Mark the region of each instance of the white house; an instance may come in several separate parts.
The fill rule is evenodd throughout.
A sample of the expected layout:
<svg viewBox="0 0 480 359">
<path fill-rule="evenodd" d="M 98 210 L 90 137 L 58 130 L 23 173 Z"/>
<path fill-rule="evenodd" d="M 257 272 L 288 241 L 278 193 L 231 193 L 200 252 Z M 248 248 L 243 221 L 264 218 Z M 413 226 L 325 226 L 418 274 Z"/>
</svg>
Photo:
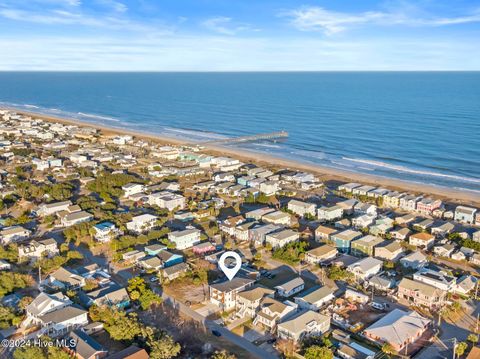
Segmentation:
<svg viewBox="0 0 480 359">
<path fill-rule="evenodd" d="M 283 297 L 289 297 L 303 290 L 305 286 L 305 284 L 304 280 L 300 277 L 295 278 L 275 287 L 277 294 Z"/>
<path fill-rule="evenodd" d="M 425 255 L 418 251 L 416 251 L 400 259 L 400 263 L 406 268 L 419 269 L 425 267 L 428 263 L 427 257 Z"/>
<path fill-rule="evenodd" d="M 46 314 L 68 306 L 72 304 L 72 301 L 66 296 L 60 292 L 53 294 L 49 294 L 42 292 L 25 308 L 26 316 L 21 326 L 25 328 L 41 323 L 41 318 Z"/>
<path fill-rule="evenodd" d="M 9 226 L 11 227 L 6 227 L 1 230 L 0 233 L 0 240 L 1 244 L 6 245 L 10 243 L 19 241 L 23 240 L 27 238 L 31 235 L 31 232 L 27 229 L 26 229 L 21 226 Z"/>
<path fill-rule="evenodd" d="M 409 238 L 409 244 L 416 246 L 420 248 L 425 248 L 427 249 L 434 245 L 435 240 L 434 236 L 428 233 L 424 232 L 419 232 L 421 233 L 416 233 L 411 235 Z"/>
<path fill-rule="evenodd" d="M 243 278 L 239 277 L 235 277 L 230 281 L 228 280 L 226 281 L 209 285 L 210 301 L 211 303 L 216 305 L 223 311 L 228 311 L 235 308 L 236 306 L 237 297 L 238 293 L 254 285 L 255 281 L 251 279 Z"/>
<path fill-rule="evenodd" d="M 321 335 L 327 332 L 330 328 L 330 318 L 331 317 L 308 310 L 291 319 L 285 321 L 277 325 L 277 336 L 282 339 L 292 340 L 297 342 L 306 337 L 313 335 Z"/>
<path fill-rule="evenodd" d="M 377 216 L 377 208 L 375 205 L 367 203 L 358 202 L 354 207 L 353 209 L 355 214 L 360 215 L 366 214 L 372 216 Z"/>
<path fill-rule="evenodd" d="M 145 191 L 145 185 L 138 183 L 129 183 L 121 187 L 124 192 L 124 196 L 128 198 L 129 197 L 136 194 L 141 193 Z"/>
<path fill-rule="evenodd" d="M 302 309 L 306 309 L 314 311 L 318 311 L 321 307 L 335 299 L 334 293 L 333 289 L 327 286 L 320 287 L 314 287 L 302 293 L 294 298 L 296 304 Z"/>
<path fill-rule="evenodd" d="M 464 206 L 457 206 L 455 210 L 455 215 L 454 219 L 459 222 L 463 223 L 474 224 L 475 222 L 475 214 L 477 210 L 478 209 Z"/>
<path fill-rule="evenodd" d="M 96 224 L 94 227 L 95 232 L 94 237 L 97 241 L 102 242 L 108 242 L 115 238 L 116 236 L 120 234 L 120 233 L 119 229 L 115 226 L 115 224 L 111 222 L 106 221 Z"/>
<path fill-rule="evenodd" d="M 354 274 L 355 278 L 360 281 L 363 281 L 380 272 L 383 265 L 383 261 L 375 258 L 370 257 L 366 257 L 348 266 L 347 270 Z"/>
<path fill-rule="evenodd" d="M 148 231 L 155 227 L 158 217 L 150 214 L 143 214 L 132 218 L 132 220 L 126 224 L 126 226 L 128 230 L 133 232 L 140 233 Z"/>
<path fill-rule="evenodd" d="M 200 237 L 201 231 L 197 229 L 193 228 L 189 228 L 181 231 L 176 231 L 168 233 L 168 240 L 176 244 L 176 248 L 180 250 L 190 248 L 199 243 L 200 243 Z"/>
<path fill-rule="evenodd" d="M 289 301 L 282 302 L 270 296 L 267 296 L 262 299 L 260 304 L 260 308 L 254 320 L 253 324 L 257 326 L 262 326 L 274 333 L 276 329 L 277 324 L 293 314 L 299 306 Z"/>
<path fill-rule="evenodd" d="M 428 284 L 436 288 L 440 289 L 444 291 L 450 292 L 454 290 L 456 285 L 456 278 L 442 271 L 437 271 L 429 269 L 424 268 L 413 274 L 413 278 L 414 280 Z"/>
<path fill-rule="evenodd" d="M 261 183 L 260 182 L 259 190 L 267 196 L 274 195 L 279 191 L 280 187 L 278 181 L 265 181 Z"/>
<path fill-rule="evenodd" d="M 290 200 L 288 204 L 288 210 L 292 211 L 294 213 L 300 216 L 304 216 L 308 214 L 308 215 L 315 216 L 316 212 L 316 205 L 312 203 L 303 202 L 298 200 Z"/>
<path fill-rule="evenodd" d="M 342 218 L 343 216 L 343 210 L 340 206 L 324 207 L 326 206 L 319 208 L 317 211 L 317 216 L 320 221 L 334 221 Z"/>
<path fill-rule="evenodd" d="M 167 209 L 172 212 L 174 209 L 181 209 L 185 207 L 185 198 L 181 195 L 167 191 L 163 191 L 161 192 L 157 192 L 149 195 L 148 199 L 148 203 L 152 205 L 156 205 L 161 208 Z"/>
<path fill-rule="evenodd" d="M 86 222 L 87 222 L 93 219 L 93 215 L 85 211 L 76 211 L 78 212 L 68 213 L 61 217 L 61 225 L 65 227 L 74 225 L 79 223 Z"/>
<path fill-rule="evenodd" d="M 46 313 L 37 317 L 36 324 L 41 326 L 44 334 L 52 337 L 56 337 L 64 335 L 70 331 L 84 326 L 88 324 L 88 312 L 77 305 L 70 305 Z"/>
<path fill-rule="evenodd" d="M 273 248 L 277 248 L 282 247 L 291 242 L 297 241 L 299 238 L 299 233 L 290 229 L 287 229 L 272 233 L 266 235 L 265 238 L 266 243 L 270 243 Z"/>
<path fill-rule="evenodd" d="M 261 220 L 266 223 L 280 224 L 281 225 L 290 226 L 291 224 L 291 215 L 287 213 L 280 211 L 276 211 L 268 213 L 261 217 Z"/>
<path fill-rule="evenodd" d="M 44 240 L 33 240 L 28 243 L 29 244 L 18 246 L 18 254 L 20 259 L 24 258 L 28 258 L 31 260 L 37 260 L 41 258 L 45 253 L 49 258 L 59 253 L 57 242 L 53 239 L 46 239 Z"/>
<path fill-rule="evenodd" d="M 72 202 L 68 200 L 68 201 L 50 203 L 46 204 L 46 203 L 40 205 L 37 210 L 36 213 L 40 216 L 46 216 L 54 214 L 58 212 L 65 211 L 72 205 Z"/>
</svg>

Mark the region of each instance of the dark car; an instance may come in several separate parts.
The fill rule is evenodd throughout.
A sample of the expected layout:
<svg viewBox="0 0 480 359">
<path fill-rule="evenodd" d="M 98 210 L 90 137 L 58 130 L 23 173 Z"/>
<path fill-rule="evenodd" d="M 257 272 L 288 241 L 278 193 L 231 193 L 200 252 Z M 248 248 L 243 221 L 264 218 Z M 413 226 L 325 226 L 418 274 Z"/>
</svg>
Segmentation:
<svg viewBox="0 0 480 359">
<path fill-rule="evenodd" d="M 212 330 L 212 334 L 218 337 L 220 337 L 222 334 L 217 330 Z"/>
</svg>

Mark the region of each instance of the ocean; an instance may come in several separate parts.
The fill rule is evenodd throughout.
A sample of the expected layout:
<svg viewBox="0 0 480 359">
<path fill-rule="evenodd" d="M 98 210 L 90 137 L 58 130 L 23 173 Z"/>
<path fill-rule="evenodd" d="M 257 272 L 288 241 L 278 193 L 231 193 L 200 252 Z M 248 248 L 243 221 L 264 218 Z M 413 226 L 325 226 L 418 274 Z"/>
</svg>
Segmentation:
<svg viewBox="0 0 480 359">
<path fill-rule="evenodd" d="M 203 141 L 284 130 L 289 132 L 289 138 L 284 141 L 235 145 L 290 159 L 346 170 L 415 182 L 480 192 L 480 72 L 361 72 L 239 73 L 135 73 L 3 72 L 0 76 L 0 105 L 16 107 L 31 111 L 77 119 L 87 122 L 198 141 Z"/>
</svg>

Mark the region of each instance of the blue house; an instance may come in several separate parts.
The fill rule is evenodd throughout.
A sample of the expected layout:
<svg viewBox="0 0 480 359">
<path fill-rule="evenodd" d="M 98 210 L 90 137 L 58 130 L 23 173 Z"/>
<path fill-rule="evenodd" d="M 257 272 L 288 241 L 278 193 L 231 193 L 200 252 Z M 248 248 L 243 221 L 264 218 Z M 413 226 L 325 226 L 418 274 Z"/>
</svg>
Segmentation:
<svg viewBox="0 0 480 359">
<path fill-rule="evenodd" d="M 349 253 L 350 251 L 351 246 L 351 242 L 362 237 L 363 236 L 361 232 L 355 231 L 349 229 L 338 233 L 335 233 L 331 235 L 331 239 L 334 243 L 335 246 L 339 252 L 344 253 Z"/>
<path fill-rule="evenodd" d="M 144 247 L 144 251 L 149 255 L 154 256 L 161 252 L 162 251 L 167 249 L 168 248 L 164 245 L 160 244 L 155 244 Z"/>
<path fill-rule="evenodd" d="M 161 261 L 163 265 L 163 268 L 169 267 L 183 262 L 183 256 L 178 254 L 176 254 L 166 250 L 163 250 L 157 254 L 157 256 Z"/>
<path fill-rule="evenodd" d="M 82 303 L 88 307 L 94 304 L 98 306 L 106 305 L 111 307 L 114 306 L 120 309 L 124 309 L 130 305 L 130 298 L 125 288 L 121 287 L 116 284 L 114 284 L 109 286 L 98 289 L 85 294 L 82 290 L 79 294 L 79 298 Z"/>
</svg>

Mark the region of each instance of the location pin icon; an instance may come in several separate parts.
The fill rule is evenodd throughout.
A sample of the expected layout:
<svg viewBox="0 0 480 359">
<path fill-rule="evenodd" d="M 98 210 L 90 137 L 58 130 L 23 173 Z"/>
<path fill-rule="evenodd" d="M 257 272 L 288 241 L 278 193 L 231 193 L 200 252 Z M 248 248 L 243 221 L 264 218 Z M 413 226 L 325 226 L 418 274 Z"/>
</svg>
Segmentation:
<svg viewBox="0 0 480 359">
<path fill-rule="evenodd" d="M 232 280 L 239 270 L 241 266 L 241 259 L 238 253 L 237 253 L 233 251 L 228 251 L 224 253 L 223 253 L 218 262 L 218 264 L 220 268 L 224 273 L 230 281 Z M 232 268 L 227 267 L 225 264 L 225 260 L 230 257 L 231 257 L 235 259 L 235 266 Z"/>
</svg>

